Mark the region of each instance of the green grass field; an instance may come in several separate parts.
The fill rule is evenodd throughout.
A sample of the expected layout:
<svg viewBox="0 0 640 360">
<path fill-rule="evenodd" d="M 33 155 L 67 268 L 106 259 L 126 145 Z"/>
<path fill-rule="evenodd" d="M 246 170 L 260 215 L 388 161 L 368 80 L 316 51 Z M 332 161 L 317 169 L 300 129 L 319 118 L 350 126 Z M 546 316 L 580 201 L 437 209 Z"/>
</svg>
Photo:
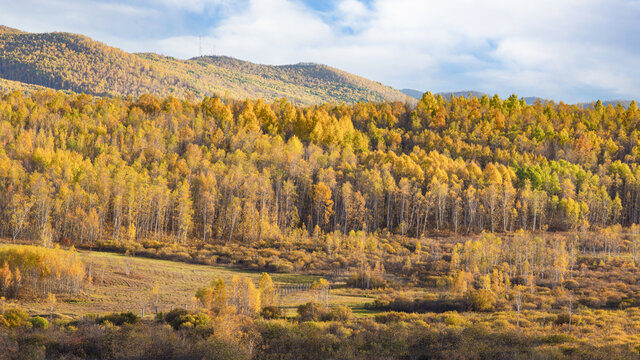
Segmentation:
<svg viewBox="0 0 640 360">
<path fill-rule="evenodd" d="M 99 314 L 129 311 L 141 315 L 144 308 L 145 316 L 152 316 L 154 310 L 151 291 L 156 284 L 160 289 L 159 311 L 167 311 L 174 307 L 187 307 L 192 310 L 199 305 L 193 297 L 197 289 L 204 286 L 214 279 L 221 277 L 227 282 L 235 275 L 251 277 L 257 283 L 261 273 L 229 267 L 201 265 L 137 257 L 104 252 L 88 251 L 79 251 L 79 256 L 90 270 L 92 281 L 86 283 L 81 293 L 75 296 L 60 296 L 54 310 L 57 315 L 66 318 L 78 318 L 88 314 Z M 348 294 L 344 289 L 336 289 L 330 296 L 330 305 L 347 305 L 353 308 L 355 314 L 364 314 L 363 304 L 373 300 L 369 297 Z M 295 315 L 296 307 L 313 299 L 311 291 L 299 291 L 280 298 L 279 303 L 289 317 Z M 273 273 L 271 275 L 276 285 L 283 284 L 309 283 L 319 278 L 318 276 L 290 273 L 283 274 Z M 32 314 L 49 314 L 49 305 L 43 300 L 18 300 L 19 306 Z"/>
</svg>

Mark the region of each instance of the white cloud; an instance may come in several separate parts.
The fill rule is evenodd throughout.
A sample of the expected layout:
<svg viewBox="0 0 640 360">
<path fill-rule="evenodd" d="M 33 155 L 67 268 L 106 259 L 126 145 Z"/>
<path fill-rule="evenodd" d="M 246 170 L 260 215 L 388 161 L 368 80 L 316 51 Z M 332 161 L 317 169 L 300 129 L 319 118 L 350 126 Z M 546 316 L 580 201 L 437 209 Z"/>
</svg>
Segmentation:
<svg viewBox="0 0 640 360">
<path fill-rule="evenodd" d="M 185 10 L 189 12 L 196 13 L 212 12 L 225 13 L 238 6 L 241 2 L 240 0 L 133 0 L 140 6 L 146 5 L 147 6 L 156 6 L 160 5 L 172 11 L 176 11 Z"/>
<path fill-rule="evenodd" d="M 356 31 L 362 30 L 367 24 L 372 13 L 363 3 L 357 0 L 342 0 L 336 5 L 335 17 L 338 19 L 337 24 L 341 27 Z"/>
<path fill-rule="evenodd" d="M 330 26 L 299 4 L 283 0 L 256 0 L 250 1 L 245 10 L 232 15 L 225 19 L 207 36 L 202 38 L 203 44 L 213 44 L 217 53 L 264 63 L 276 64 L 292 62 L 291 58 L 296 58 L 295 62 L 313 60 L 304 58 L 304 54 L 319 46 L 326 47 L 336 40 Z M 198 47 L 198 37 L 186 36 L 159 40 L 158 45 L 163 52 L 172 53 L 185 58 L 196 56 Z"/>
<path fill-rule="evenodd" d="M 320 23 L 320 17 L 305 9 L 296 8 L 295 14 L 290 11 L 296 3 L 280 0 L 271 3 L 271 13 L 255 12 L 254 1 L 249 9 L 230 18 L 212 32 L 221 41 L 220 51 L 261 62 L 281 63 L 311 60 L 322 62 L 398 87 L 411 86 L 426 90 L 448 90 L 475 89 L 507 95 L 512 92 L 571 101 L 588 100 L 600 90 L 602 97 L 634 96 L 639 88 L 640 72 L 636 66 L 640 50 L 626 47 L 618 41 L 625 32 L 633 32 L 636 23 L 620 21 L 631 17 L 629 11 L 640 15 L 639 9 L 627 1 L 568 0 L 559 2 L 550 0 L 530 1 L 509 1 L 489 0 L 481 2 L 469 0 L 449 1 L 376 0 L 368 7 L 354 0 L 339 1 L 334 15 L 337 19 L 331 31 Z M 339 27 L 351 23 L 355 24 L 356 34 L 339 33 Z M 287 20 L 293 15 L 307 26 L 293 25 Z M 291 36 L 272 41 L 278 31 Z M 271 18 L 262 29 L 255 25 L 263 22 L 265 17 Z"/>
</svg>

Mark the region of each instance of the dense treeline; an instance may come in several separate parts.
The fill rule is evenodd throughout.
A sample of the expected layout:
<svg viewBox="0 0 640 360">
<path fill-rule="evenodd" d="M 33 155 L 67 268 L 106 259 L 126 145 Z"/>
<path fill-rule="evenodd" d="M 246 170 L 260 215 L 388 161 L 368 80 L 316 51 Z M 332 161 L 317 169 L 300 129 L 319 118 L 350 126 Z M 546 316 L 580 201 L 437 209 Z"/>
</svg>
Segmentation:
<svg viewBox="0 0 640 360">
<path fill-rule="evenodd" d="M 252 243 L 300 233 L 300 228 L 315 236 L 322 232 L 387 231 L 417 238 L 435 230 L 465 233 L 525 230 L 581 230 L 636 223 L 640 214 L 639 138 L 640 114 L 634 102 L 627 108 L 596 105 L 591 109 L 551 103 L 528 106 L 518 98 L 445 99 L 426 94 L 414 108 L 402 103 L 391 103 L 297 107 L 284 100 L 269 104 L 262 101 L 230 101 L 215 97 L 193 102 L 147 95 L 136 99 L 111 99 L 40 91 L 28 96 L 16 92 L 2 96 L 0 103 L 0 199 L 1 233 L 10 238 L 35 238 L 81 244 L 103 239 L 128 240 L 169 240 L 183 244 L 191 240 Z"/>
</svg>

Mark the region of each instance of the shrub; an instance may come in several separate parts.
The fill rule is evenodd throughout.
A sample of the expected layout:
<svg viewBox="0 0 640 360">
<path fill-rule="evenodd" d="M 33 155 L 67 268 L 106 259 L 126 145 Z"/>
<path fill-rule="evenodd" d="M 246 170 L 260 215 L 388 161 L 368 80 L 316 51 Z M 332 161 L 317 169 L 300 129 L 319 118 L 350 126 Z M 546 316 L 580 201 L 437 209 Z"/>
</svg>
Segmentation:
<svg viewBox="0 0 640 360">
<path fill-rule="evenodd" d="M 620 295 L 615 294 L 608 297 L 607 296 L 606 303 L 606 307 L 613 309 L 616 309 L 621 307 L 622 299 Z"/>
<path fill-rule="evenodd" d="M 492 293 L 488 290 L 480 289 L 482 290 L 472 290 L 468 291 L 465 295 L 465 300 L 467 307 L 473 311 L 478 311 L 483 312 L 490 311 L 494 308 L 495 299 Z"/>
<path fill-rule="evenodd" d="M 340 305 L 333 308 L 329 311 L 327 315 L 327 319 L 331 321 L 340 321 L 345 322 L 350 320 L 352 316 L 352 311 L 350 307 L 344 305 Z"/>
<path fill-rule="evenodd" d="M 125 324 L 133 324 L 137 323 L 139 319 L 138 316 L 131 312 L 124 312 L 117 314 L 115 313 L 99 317 L 96 322 L 99 324 L 104 324 L 102 323 L 108 322 L 118 326 Z"/>
<path fill-rule="evenodd" d="M 183 309 L 174 309 L 168 313 L 164 316 L 164 320 L 172 326 L 176 330 L 184 328 L 190 329 L 199 328 L 207 328 L 211 320 L 209 316 L 203 313 L 194 314 L 190 313 Z"/>
<path fill-rule="evenodd" d="M 374 300 L 374 302 L 365 304 L 365 308 L 371 309 L 404 312 L 416 312 L 420 313 L 431 312 L 441 313 L 449 311 L 461 311 L 465 309 L 465 305 L 462 299 L 456 298 L 448 298 L 444 297 L 438 298 L 416 299 L 412 300 L 403 296 L 399 296 L 390 301 L 387 297 L 382 296 L 378 299 Z"/>
<path fill-rule="evenodd" d="M 549 334 L 551 335 L 546 335 L 541 338 L 542 342 L 550 344 L 560 344 L 574 340 L 575 339 L 571 336 L 567 334 Z"/>
<path fill-rule="evenodd" d="M 573 290 L 578 288 L 579 287 L 579 283 L 577 281 L 573 280 L 567 280 L 563 282 L 562 286 L 569 290 Z"/>
<path fill-rule="evenodd" d="M 389 323 L 396 323 L 402 321 L 406 321 L 408 314 L 401 312 L 397 312 L 393 311 L 391 312 L 387 312 L 375 315 L 374 319 L 378 323 L 388 324 Z"/>
<path fill-rule="evenodd" d="M 177 308 L 170 311 L 163 316 L 164 321 L 172 325 L 173 327 L 173 323 L 177 323 L 177 322 L 180 317 L 188 314 L 188 311 L 184 309 L 180 308 Z"/>
<path fill-rule="evenodd" d="M 260 315 L 265 319 L 279 319 L 284 317 L 284 315 L 283 311 L 279 308 L 275 306 L 265 306 L 261 311 Z"/>
<path fill-rule="evenodd" d="M 300 321 L 317 321 L 322 318 L 326 315 L 326 311 L 324 307 L 317 303 L 313 302 L 309 302 L 299 306 L 297 310 Z"/>
<path fill-rule="evenodd" d="M 570 319 L 569 313 L 561 313 L 560 315 L 559 313 L 554 321 L 554 322 L 556 325 L 567 324 L 569 323 L 569 319 Z"/>
<path fill-rule="evenodd" d="M 14 308 L 16 309 L 10 309 L 5 311 L 4 315 L 0 315 L 0 325 L 7 327 L 19 327 L 25 325 L 29 323 L 28 319 L 29 317 L 27 313 L 21 309 Z"/>
<path fill-rule="evenodd" d="M 196 314 L 189 314 L 181 316 L 171 325 L 175 329 L 187 328 L 196 329 L 208 328 L 211 319 L 207 314 L 203 313 Z"/>
<path fill-rule="evenodd" d="M 289 273 L 294 271 L 294 265 L 289 262 L 285 260 L 281 260 L 279 261 L 271 264 L 270 268 L 277 272 L 285 273 Z"/>
<path fill-rule="evenodd" d="M 592 308 L 597 308 L 601 307 L 602 303 L 602 300 L 596 296 L 587 296 L 589 297 L 585 297 L 578 299 L 578 303 L 587 307 Z"/>
<path fill-rule="evenodd" d="M 37 316 L 31 319 L 31 321 L 32 327 L 36 329 L 47 329 L 49 325 L 49 323 L 45 318 L 38 316 Z"/>
<path fill-rule="evenodd" d="M 559 313 L 554 321 L 555 325 L 569 324 L 570 318 L 570 317 L 569 313 Z M 578 315 L 574 314 L 571 317 L 571 321 L 572 325 L 578 325 L 583 322 L 582 321 L 582 317 Z"/>
<path fill-rule="evenodd" d="M 167 244 L 162 243 L 158 241 L 147 240 L 142 242 L 143 247 L 147 249 L 153 249 L 157 250 L 162 248 Z"/>
<path fill-rule="evenodd" d="M 460 327 L 464 326 L 468 324 L 468 321 L 463 317 L 456 312 L 450 312 L 445 314 L 446 315 L 444 318 L 444 323 L 450 326 Z"/>
</svg>

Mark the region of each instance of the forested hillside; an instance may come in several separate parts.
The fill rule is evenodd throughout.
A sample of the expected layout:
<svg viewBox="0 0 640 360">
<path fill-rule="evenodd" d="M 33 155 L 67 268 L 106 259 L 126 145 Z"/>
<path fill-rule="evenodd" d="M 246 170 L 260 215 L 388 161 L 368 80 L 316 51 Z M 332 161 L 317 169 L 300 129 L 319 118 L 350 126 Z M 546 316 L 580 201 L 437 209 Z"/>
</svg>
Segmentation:
<svg viewBox="0 0 640 360">
<path fill-rule="evenodd" d="M 516 98 L 453 98 L 450 102 L 427 93 L 414 109 L 403 103 L 362 103 L 354 105 L 297 107 L 284 100 L 272 103 L 261 101 L 227 101 L 214 97 L 195 102 L 146 95 L 137 99 L 105 98 L 40 91 L 28 96 L 17 92 L 3 95 L 0 104 L 0 196 L 1 235 L 15 238 L 69 239 L 76 244 L 102 239 L 168 239 L 183 243 L 191 240 L 251 242 L 285 235 L 298 228 L 311 232 L 387 231 L 416 238 L 438 230 L 456 233 L 501 232 L 518 230 L 582 230 L 637 223 L 640 212 L 640 169 L 638 165 L 640 113 L 633 102 L 629 108 L 596 105 L 593 110 L 553 103 L 528 106 Z"/>
<path fill-rule="evenodd" d="M 188 60 L 180 60 L 155 54 L 130 54 L 80 35 L 65 33 L 31 34 L 2 26 L 0 30 L 0 78 L 52 88 L 96 95 L 123 96 L 129 95 L 136 96 L 147 93 L 184 98 L 201 98 L 215 94 L 242 100 L 246 98 L 274 100 L 285 97 L 302 104 L 313 104 L 325 102 L 394 101 L 412 101 L 409 97 L 392 88 L 327 66 L 315 64 L 304 64 L 281 66 L 258 65 L 243 61 L 224 57 L 201 57 Z"/>
<path fill-rule="evenodd" d="M 8 93 L 14 91 L 20 91 L 25 93 L 29 93 L 37 91 L 47 90 L 47 88 L 42 86 L 25 83 L 3 79 L 0 79 L 0 93 Z"/>
</svg>

